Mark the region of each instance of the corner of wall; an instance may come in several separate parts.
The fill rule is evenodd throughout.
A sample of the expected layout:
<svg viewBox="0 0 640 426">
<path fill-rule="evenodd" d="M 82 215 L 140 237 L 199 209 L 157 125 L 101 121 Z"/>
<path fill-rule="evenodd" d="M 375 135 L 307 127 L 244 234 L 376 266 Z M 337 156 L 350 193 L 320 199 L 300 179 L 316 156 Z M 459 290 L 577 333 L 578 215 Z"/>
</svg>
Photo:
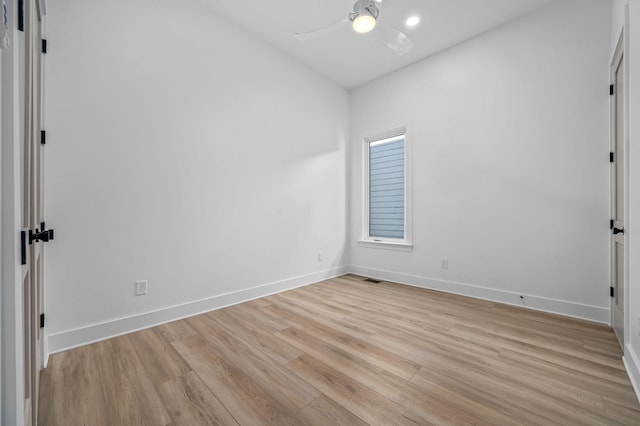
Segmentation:
<svg viewBox="0 0 640 426">
<path fill-rule="evenodd" d="M 339 266 L 330 269 L 261 285 L 208 298 L 125 317 L 68 330 L 46 336 L 43 347 L 46 348 L 43 359 L 45 366 L 48 361 L 49 355 L 99 341 L 203 313 L 293 289 L 343 275 L 348 272 L 348 268 L 344 266 Z"/>
<path fill-rule="evenodd" d="M 387 281 L 395 282 L 406 285 L 460 295 L 517 306 L 522 306 L 521 293 L 486 287 L 468 283 L 450 281 L 380 269 L 351 265 L 349 268 L 349 272 Z M 610 313 L 609 308 L 589 305 L 569 301 L 553 299 L 534 295 L 525 295 L 526 304 L 525 308 L 601 323 L 608 324 Z"/>
</svg>

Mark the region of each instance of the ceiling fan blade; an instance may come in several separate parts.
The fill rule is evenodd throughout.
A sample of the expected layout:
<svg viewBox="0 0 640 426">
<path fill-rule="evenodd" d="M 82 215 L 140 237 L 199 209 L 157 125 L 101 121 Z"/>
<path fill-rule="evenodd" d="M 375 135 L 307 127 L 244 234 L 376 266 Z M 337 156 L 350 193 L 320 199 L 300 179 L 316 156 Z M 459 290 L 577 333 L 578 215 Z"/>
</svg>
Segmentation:
<svg viewBox="0 0 640 426">
<path fill-rule="evenodd" d="M 310 32 L 296 33 L 293 35 L 300 41 L 304 41 L 316 38 L 321 37 L 335 30 L 348 22 L 348 17 L 344 17 L 338 21 L 329 25 Z"/>
<path fill-rule="evenodd" d="M 381 40 L 399 56 L 402 56 L 410 51 L 414 46 L 414 45 L 407 35 L 397 30 L 378 23 L 375 33 L 376 33 Z"/>
</svg>

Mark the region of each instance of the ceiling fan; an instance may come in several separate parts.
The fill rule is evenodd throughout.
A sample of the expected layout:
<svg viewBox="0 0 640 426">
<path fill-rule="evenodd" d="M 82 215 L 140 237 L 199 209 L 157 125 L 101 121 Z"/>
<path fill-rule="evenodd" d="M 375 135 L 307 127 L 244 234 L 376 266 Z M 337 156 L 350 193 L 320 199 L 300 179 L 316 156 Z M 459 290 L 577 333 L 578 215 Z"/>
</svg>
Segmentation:
<svg viewBox="0 0 640 426">
<path fill-rule="evenodd" d="M 296 38 L 301 41 L 317 38 L 327 34 L 350 22 L 354 31 L 362 34 L 370 32 L 377 28 L 377 30 L 373 33 L 399 56 L 406 54 L 414 45 L 407 35 L 393 28 L 388 27 L 378 22 L 377 21 L 380 11 L 382 0 L 357 0 L 353 7 L 353 11 L 345 17 L 334 23 L 313 31 L 295 34 Z"/>
</svg>

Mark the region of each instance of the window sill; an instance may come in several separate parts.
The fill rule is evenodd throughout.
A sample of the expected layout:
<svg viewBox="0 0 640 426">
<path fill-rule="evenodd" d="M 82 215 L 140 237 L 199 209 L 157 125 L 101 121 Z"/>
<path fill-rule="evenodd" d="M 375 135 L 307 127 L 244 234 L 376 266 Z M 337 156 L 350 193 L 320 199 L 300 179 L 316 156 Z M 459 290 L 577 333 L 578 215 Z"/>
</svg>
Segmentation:
<svg viewBox="0 0 640 426">
<path fill-rule="evenodd" d="M 401 242 L 384 241 L 362 240 L 357 241 L 358 246 L 368 248 L 382 249 L 400 251 L 409 252 L 413 252 L 413 246 L 411 243 Z"/>
</svg>

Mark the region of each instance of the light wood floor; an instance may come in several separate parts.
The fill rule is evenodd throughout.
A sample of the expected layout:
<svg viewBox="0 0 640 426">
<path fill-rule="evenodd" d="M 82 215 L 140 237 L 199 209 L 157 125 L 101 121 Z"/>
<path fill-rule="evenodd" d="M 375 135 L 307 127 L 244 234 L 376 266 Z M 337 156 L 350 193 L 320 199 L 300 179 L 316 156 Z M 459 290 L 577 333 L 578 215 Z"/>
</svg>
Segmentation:
<svg viewBox="0 0 640 426">
<path fill-rule="evenodd" d="M 621 361 L 621 351 L 610 327 L 514 307 L 384 282 L 378 284 L 363 282 L 363 278 L 350 275 L 53 355 L 41 376 L 40 417 L 41 425 L 260 425 L 347 425 L 462 424 L 513 425 L 517 424 L 558 425 L 640 424 L 640 408 Z"/>
</svg>

